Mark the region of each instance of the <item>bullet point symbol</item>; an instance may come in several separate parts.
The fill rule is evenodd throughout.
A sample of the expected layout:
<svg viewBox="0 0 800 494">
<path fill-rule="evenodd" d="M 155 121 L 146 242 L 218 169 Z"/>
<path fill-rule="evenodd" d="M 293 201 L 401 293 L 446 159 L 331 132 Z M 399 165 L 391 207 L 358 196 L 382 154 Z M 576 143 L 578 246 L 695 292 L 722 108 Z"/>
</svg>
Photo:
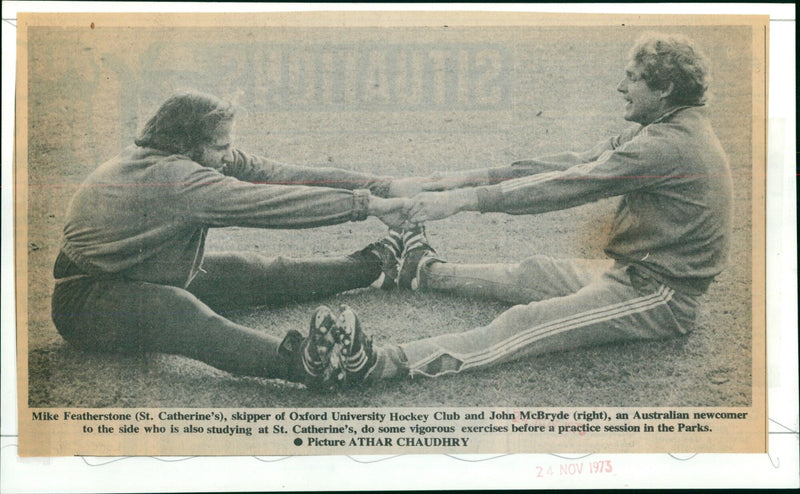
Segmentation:
<svg viewBox="0 0 800 494">
<path fill-rule="evenodd" d="M 300 438 L 295 438 L 294 441 L 294 445 L 296 446 L 300 446 L 303 444 L 303 440 Z"/>
</svg>

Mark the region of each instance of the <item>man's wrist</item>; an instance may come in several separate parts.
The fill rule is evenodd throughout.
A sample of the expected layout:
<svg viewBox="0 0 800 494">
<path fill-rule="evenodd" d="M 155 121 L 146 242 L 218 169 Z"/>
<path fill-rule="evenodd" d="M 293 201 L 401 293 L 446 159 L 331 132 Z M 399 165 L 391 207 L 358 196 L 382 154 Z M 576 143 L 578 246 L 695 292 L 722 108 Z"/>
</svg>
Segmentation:
<svg viewBox="0 0 800 494">
<path fill-rule="evenodd" d="M 458 211 L 477 211 L 479 208 L 479 199 L 475 188 L 464 188 L 462 189 L 457 189 L 449 192 L 456 203 Z"/>
<path fill-rule="evenodd" d="M 474 169 L 462 172 L 458 175 L 457 179 L 461 187 L 483 185 L 481 184 L 487 183 L 490 177 L 488 169 Z"/>
<path fill-rule="evenodd" d="M 380 216 L 389 213 L 392 209 L 395 198 L 382 198 L 370 193 L 366 205 L 367 216 Z"/>
<path fill-rule="evenodd" d="M 489 181 L 491 177 L 489 169 L 478 169 L 473 172 L 471 177 L 474 182 L 479 185 L 485 183 Z"/>
<path fill-rule="evenodd" d="M 383 198 L 390 197 L 392 194 L 392 184 L 395 179 L 391 177 L 383 177 L 370 186 L 370 193 L 374 196 L 382 197 Z"/>
</svg>

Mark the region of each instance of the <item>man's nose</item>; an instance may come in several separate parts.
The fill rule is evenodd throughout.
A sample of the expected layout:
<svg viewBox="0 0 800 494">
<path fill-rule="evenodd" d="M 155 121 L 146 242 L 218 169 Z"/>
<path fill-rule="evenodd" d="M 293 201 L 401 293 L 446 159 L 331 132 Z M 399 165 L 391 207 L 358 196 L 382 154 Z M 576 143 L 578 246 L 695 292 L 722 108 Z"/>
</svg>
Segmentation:
<svg viewBox="0 0 800 494">
<path fill-rule="evenodd" d="M 627 87 L 626 80 L 622 79 L 618 84 L 616 88 L 617 91 L 623 93 L 627 92 Z"/>
</svg>

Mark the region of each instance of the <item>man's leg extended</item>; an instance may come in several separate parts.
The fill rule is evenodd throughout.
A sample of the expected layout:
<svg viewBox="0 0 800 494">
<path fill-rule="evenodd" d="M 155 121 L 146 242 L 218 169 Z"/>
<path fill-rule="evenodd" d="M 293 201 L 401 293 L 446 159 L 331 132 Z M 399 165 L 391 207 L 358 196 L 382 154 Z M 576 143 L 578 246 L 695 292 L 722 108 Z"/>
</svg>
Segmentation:
<svg viewBox="0 0 800 494">
<path fill-rule="evenodd" d="M 534 301 L 569 295 L 598 279 L 607 270 L 613 266 L 613 260 L 582 260 L 556 259 L 544 256 L 534 256 L 516 264 L 461 264 L 441 262 L 429 262 L 420 271 L 420 289 L 449 292 L 462 295 L 494 299 L 515 304 L 524 304 Z"/>
<path fill-rule="evenodd" d="M 85 301 L 78 306 L 60 302 L 59 289 L 70 291 L 71 286 L 57 287 L 54 295 L 53 318 L 62 336 L 71 343 L 86 350 L 124 353 L 157 352 L 176 354 L 202 361 L 215 367 L 235 374 L 288 379 L 291 361 L 278 353 L 281 339 L 232 322 L 217 314 L 188 291 L 179 288 L 149 283 L 123 280 L 101 280 L 91 282 Z"/>
<path fill-rule="evenodd" d="M 280 305 L 290 302 L 310 300 L 357 288 L 367 287 L 380 276 L 382 265 L 381 260 L 371 252 L 360 251 L 345 257 L 310 259 L 293 259 L 284 257 L 268 258 L 255 253 L 237 252 L 207 254 L 203 263 L 203 272 L 197 275 L 186 289 L 216 310 L 263 305 Z"/>
<path fill-rule="evenodd" d="M 690 319 L 696 307 L 695 301 L 655 282 L 645 280 L 636 287 L 632 285 L 628 269 L 615 267 L 574 293 L 512 307 L 486 326 L 461 333 L 446 334 L 399 345 L 406 357 L 410 375 L 434 376 L 486 367 L 527 356 L 582 347 L 626 341 L 661 338 L 679 335 L 689 330 L 678 322 Z"/>
</svg>

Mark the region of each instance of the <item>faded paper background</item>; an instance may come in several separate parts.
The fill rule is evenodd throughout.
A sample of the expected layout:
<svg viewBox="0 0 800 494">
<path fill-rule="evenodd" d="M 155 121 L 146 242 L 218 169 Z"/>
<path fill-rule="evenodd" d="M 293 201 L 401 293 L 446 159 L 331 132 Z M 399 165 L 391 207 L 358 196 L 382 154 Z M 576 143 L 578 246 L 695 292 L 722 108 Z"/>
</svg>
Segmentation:
<svg viewBox="0 0 800 494">
<path fill-rule="evenodd" d="M 746 442 L 764 447 L 763 264 L 764 54 L 765 20 L 750 18 L 406 15 L 402 17 L 382 16 L 44 16 L 20 24 L 21 46 L 19 109 L 17 175 L 28 188 L 18 194 L 17 242 L 19 289 L 21 430 L 32 409 L 228 408 L 441 407 L 728 407 L 751 410 Z M 241 107 L 235 130 L 237 147 L 289 163 L 330 165 L 401 176 L 496 165 L 559 150 L 580 150 L 625 128 L 621 98 L 615 91 L 633 41 L 645 30 L 680 32 L 694 38 L 710 57 L 714 75 L 709 116 L 731 161 L 735 191 L 735 227 L 730 266 L 710 288 L 696 332 L 682 340 L 580 350 L 536 358 L 454 378 L 386 384 L 366 390 L 320 396 L 286 383 L 227 375 L 198 362 L 172 356 L 127 357 L 83 354 L 65 345 L 49 320 L 51 273 L 67 203 L 74 190 L 91 170 L 129 144 L 145 119 L 177 88 L 195 88 L 232 101 Z M 447 260 L 465 262 L 514 262 L 536 253 L 565 257 L 602 257 L 603 237 L 617 198 L 574 209 L 537 216 L 463 214 L 428 226 L 432 243 Z M 498 303 L 432 294 L 389 294 L 363 290 L 339 295 L 323 303 L 345 302 L 357 309 L 377 341 L 395 342 L 483 325 L 507 308 Z M 382 224 L 373 221 L 300 231 L 272 231 L 231 228 L 211 231 L 208 250 L 235 249 L 296 256 L 333 255 L 352 251 L 383 235 Z M 230 319 L 276 335 L 303 327 L 316 302 L 227 315 Z M 510 446 L 484 446 L 495 452 Z M 724 451 L 737 441 L 728 437 Z"/>
</svg>

